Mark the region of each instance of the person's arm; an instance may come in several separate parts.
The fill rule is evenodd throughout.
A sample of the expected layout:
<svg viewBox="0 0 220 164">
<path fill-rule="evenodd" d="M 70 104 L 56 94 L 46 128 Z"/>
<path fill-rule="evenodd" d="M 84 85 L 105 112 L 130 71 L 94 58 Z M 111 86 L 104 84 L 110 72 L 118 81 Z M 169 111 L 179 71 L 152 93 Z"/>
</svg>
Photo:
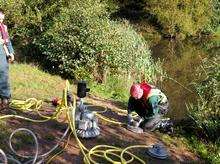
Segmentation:
<svg viewBox="0 0 220 164">
<path fill-rule="evenodd" d="M 14 51 L 11 41 L 9 40 L 10 41 L 6 43 L 6 46 L 9 53 L 9 55 L 6 55 L 10 57 L 10 59 L 8 60 L 13 61 L 14 61 Z"/>
<path fill-rule="evenodd" d="M 9 39 L 9 42 L 6 43 L 6 45 L 10 54 L 14 54 L 14 50 L 11 42 Z"/>
<path fill-rule="evenodd" d="M 10 54 L 8 49 L 6 45 L 4 40 L 1 38 L 0 39 L 0 43 L 1 45 L 2 43 L 3 49 L 5 52 L 6 56 L 10 56 L 8 55 Z"/>
<path fill-rule="evenodd" d="M 4 43 L 3 46 L 6 56 L 9 56 L 10 54 L 6 45 Z"/>
<path fill-rule="evenodd" d="M 5 42 L 5 44 L 8 50 L 9 54 L 8 57 L 9 55 L 9 60 L 12 61 L 14 61 L 14 51 L 10 38 L 8 38 Z M 8 26 L 4 25 L 6 33 L 7 33 L 9 36 L 7 27 Z"/>
</svg>

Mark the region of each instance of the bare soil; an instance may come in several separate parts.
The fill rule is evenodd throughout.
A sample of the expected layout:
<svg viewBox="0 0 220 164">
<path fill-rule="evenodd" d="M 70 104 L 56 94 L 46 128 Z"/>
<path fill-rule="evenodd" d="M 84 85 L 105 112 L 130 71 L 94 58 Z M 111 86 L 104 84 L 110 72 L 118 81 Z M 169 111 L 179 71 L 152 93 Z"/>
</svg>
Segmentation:
<svg viewBox="0 0 220 164">
<path fill-rule="evenodd" d="M 116 146 L 123 148 L 133 145 L 140 145 L 138 144 L 151 145 L 160 142 L 164 144 L 170 153 L 170 157 L 166 160 L 162 160 L 156 159 L 147 155 L 146 150 L 142 148 L 138 149 L 133 149 L 134 154 L 138 155 L 140 157 L 148 163 L 156 164 L 165 163 L 202 163 L 199 159 L 196 154 L 192 153 L 184 144 L 179 144 L 179 142 L 175 142 L 167 144 L 163 142 L 161 138 L 163 134 L 156 132 L 145 132 L 142 134 L 137 134 L 127 130 L 124 126 L 120 126 L 111 124 L 101 121 L 99 121 L 99 125 L 101 129 L 101 135 L 96 138 L 92 139 L 81 139 L 84 145 L 89 149 L 96 145 L 103 144 L 111 145 Z M 67 128 L 67 124 L 53 120 L 49 121 L 45 123 L 34 123 L 26 121 L 19 119 L 7 119 L 7 123 L 6 125 L 8 128 L 7 134 L 5 138 L 1 139 L 1 148 L 6 152 L 9 150 L 7 145 L 8 145 L 9 134 L 14 130 L 21 127 L 30 129 L 36 134 L 39 141 L 40 149 L 41 154 L 46 152 L 52 148 L 56 144 L 58 140 L 63 134 Z M 78 146 L 74 137 L 71 137 L 65 150 L 59 155 L 54 158 L 51 163 L 58 164 L 79 164 L 83 163 L 83 156 Z M 103 114 L 112 119 L 118 120 L 122 122 L 126 122 L 126 116 L 121 116 L 111 110 L 112 109 L 125 109 L 123 104 L 119 104 L 115 102 L 106 100 L 100 99 L 96 97 L 89 96 L 86 100 L 89 104 L 93 106 L 92 108 L 96 110 L 104 110 L 105 108 L 109 109 Z M 19 152 L 27 155 L 34 154 L 34 148 L 32 143 L 28 139 L 28 137 L 23 137 L 23 140 L 15 139 L 19 137 L 15 137 L 12 142 L 20 143 L 15 148 L 19 149 Z M 12 109 L 7 111 L 1 111 L 1 115 L 14 113 L 20 115 L 24 115 L 35 118 L 39 118 L 33 113 L 24 114 L 18 111 L 13 111 Z M 51 105 L 46 105 L 43 109 L 47 112 L 52 112 L 50 111 L 55 109 Z M 67 141 L 67 136 L 62 143 L 60 149 Z M 103 161 L 103 164 L 108 163 Z M 137 161 L 132 163 L 138 163 Z"/>
</svg>

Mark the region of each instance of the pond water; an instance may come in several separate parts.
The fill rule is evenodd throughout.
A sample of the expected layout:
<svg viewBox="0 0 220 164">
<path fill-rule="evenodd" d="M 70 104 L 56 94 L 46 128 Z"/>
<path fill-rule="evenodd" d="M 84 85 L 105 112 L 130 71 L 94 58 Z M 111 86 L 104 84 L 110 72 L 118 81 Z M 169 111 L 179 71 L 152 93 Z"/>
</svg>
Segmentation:
<svg viewBox="0 0 220 164">
<path fill-rule="evenodd" d="M 150 48 L 152 52 L 154 60 L 160 60 L 162 63 L 162 67 L 167 74 L 169 78 L 164 78 L 164 80 L 159 86 L 167 95 L 170 102 L 170 110 L 168 114 L 172 119 L 181 119 L 187 116 L 187 111 L 186 104 L 195 103 L 197 98 L 193 85 L 196 79 L 196 69 L 200 68 L 202 63 L 202 59 L 217 53 L 218 55 L 220 52 L 220 46 L 216 44 L 216 40 L 207 42 L 208 41 L 191 42 L 193 41 L 179 41 L 161 40 L 156 44 L 151 46 Z"/>
</svg>

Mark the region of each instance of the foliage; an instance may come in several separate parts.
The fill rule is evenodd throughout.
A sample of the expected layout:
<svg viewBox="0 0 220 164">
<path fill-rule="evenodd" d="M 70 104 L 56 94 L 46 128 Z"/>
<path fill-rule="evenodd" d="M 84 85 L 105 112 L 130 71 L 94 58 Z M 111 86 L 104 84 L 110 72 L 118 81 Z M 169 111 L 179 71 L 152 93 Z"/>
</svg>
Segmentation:
<svg viewBox="0 0 220 164">
<path fill-rule="evenodd" d="M 68 5 L 68 1 L 64 0 L 57 0 L 59 1 L 51 0 L 52 1 L 37 0 L 33 1 L 29 0 L 6 0 L 8 1 L 1 0 L 0 7 L 3 11 L 5 13 L 6 17 L 5 23 L 9 26 L 10 32 L 12 37 L 15 37 L 23 42 L 23 45 L 33 40 L 50 26 L 53 20 L 53 17 L 59 14 L 60 7 Z"/>
<path fill-rule="evenodd" d="M 219 25 L 216 31 L 215 35 L 220 38 L 220 25 Z"/>
<path fill-rule="evenodd" d="M 150 6 L 150 10 L 151 14 L 156 15 L 157 18 L 159 22 L 162 26 L 163 27 L 162 32 L 162 33 L 167 34 L 172 36 L 173 35 L 181 34 L 190 36 L 194 36 L 199 33 L 204 29 L 206 25 L 210 23 L 210 19 L 212 16 L 213 5 L 212 0 L 205 0 L 197 1 L 185 0 L 181 1 L 177 0 L 173 1 L 173 0 L 164 1 L 158 0 L 156 1 L 152 0 L 149 2 Z"/>
<path fill-rule="evenodd" d="M 112 75 L 107 77 L 105 84 L 98 84 L 95 82 L 91 81 L 90 80 L 89 85 L 91 89 L 91 93 L 98 97 L 101 97 L 106 99 L 110 99 L 122 102 L 127 104 L 127 103 L 129 96 L 129 89 L 131 85 L 133 80 L 132 79 L 128 80 L 126 76 L 120 75 Z"/>
<path fill-rule="evenodd" d="M 45 65 L 47 70 L 52 70 L 53 73 L 61 74 L 65 77 L 72 78 L 93 78 L 97 81 L 103 81 L 105 74 L 110 73 L 130 72 L 140 74 L 145 74 L 151 79 L 155 72 L 155 68 L 150 57 L 150 53 L 143 38 L 139 36 L 129 24 L 129 22 L 121 20 L 117 21 L 111 21 L 109 17 L 111 13 L 118 8 L 111 0 L 105 0 L 101 2 L 98 0 L 93 1 L 89 0 L 83 1 L 76 0 L 68 1 L 67 0 L 49 1 L 35 0 L 37 1 L 21 0 L 9 0 L 0 4 L 0 8 L 4 9 L 6 16 L 6 23 L 9 27 L 12 38 L 26 56 L 25 59 L 33 58 L 39 61 L 39 64 Z"/>
<path fill-rule="evenodd" d="M 220 1 L 218 0 L 212 0 L 213 8 L 213 14 L 211 18 L 211 22 L 210 23 L 206 25 L 206 27 L 204 31 L 206 32 L 213 33 L 215 34 L 216 30 L 218 32 L 220 25 Z"/>
<path fill-rule="evenodd" d="M 208 163 L 211 163 L 216 164 L 220 163 L 220 141 L 216 142 L 216 144 L 210 143 L 205 143 L 201 141 L 200 141 L 194 136 L 190 136 L 192 137 L 187 137 L 187 141 L 188 145 L 190 148 L 198 153 L 198 155 Z"/>
<path fill-rule="evenodd" d="M 135 19 L 145 20 L 146 24 L 151 24 L 161 33 L 166 36 L 177 36 L 182 37 L 199 35 L 204 32 L 207 33 L 214 33 L 219 25 L 220 23 L 220 5 L 219 0 L 203 0 L 199 1 L 185 0 L 181 1 L 177 0 L 173 1 L 173 0 L 164 1 L 160 0 L 152 0 L 148 1 L 144 0 L 140 0 L 136 1 L 132 0 L 104 0 L 100 2 L 105 5 L 106 11 L 116 17 L 120 17 L 120 11 L 127 14 L 129 19 L 135 16 Z M 78 0 L 66 1 L 68 0 L 57 0 L 59 1 L 52 0 L 48 1 L 38 0 L 33 1 L 27 0 L 6 0 L 8 1 L 1 0 L 0 7 L 6 14 L 6 21 L 10 28 L 12 35 L 22 40 L 24 45 L 28 41 L 32 41 L 43 32 L 44 32 L 53 25 L 53 19 L 58 16 L 63 7 L 68 7 L 70 3 L 79 3 Z M 81 5 L 85 3 L 89 4 L 85 1 L 80 4 Z"/>
<path fill-rule="evenodd" d="M 190 105 L 189 112 L 190 115 L 197 124 L 198 128 L 202 130 L 205 134 L 208 140 L 215 142 L 220 139 L 220 122 L 219 99 L 220 97 L 219 92 L 219 88 L 220 72 L 219 59 L 216 57 L 214 57 L 210 59 L 205 59 L 204 63 L 201 67 L 198 72 L 198 75 L 201 81 L 200 82 L 196 84 L 196 89 L 198 94 L 200 98 L 197 105 L 195 106 Z M 203 70 L 203 72 L 200 71 Z"/>
<path fill-rule="evenodd" d="M 41 39 L 36 42 L 39 45 L 42 52 L 52 64 L 53 67 L 63 74 L 67 75 L 69 77 L 82 78 L 84 73 L 86 72 L 90 74 L 90 78 L 94 78 L 98 81 L 103 81 L 104 77 L 106 73 L 136 72 L 138 73 L 143 72 L 150 80 L 155 74 L 155 67 L 150 57 L 150 53 L 143 38 L 139 36 L 127 22 L 121 23 L 117 21 L 110 21 L 108 12 L 106 11 L 105 4 L 99 2 L 98 0 L 92 1 L 87 0 L 82 2 L 78 1 L 73 1 L 76 3 L 72 3 L 67 7 L 63 7 L 60 16 L 54 19 L 54 23 L 42 37 Z M 83 70 L 85 71 L 78 71 Z"/>
<path fill-rule="evenodd" d="M 157 28 L 158 31 L 163 35 L 167 37 L 179 37 L 184 38 L 187 36 L 198 36 L 203 33 L 213 33 L 216 29 L 220 22 L 219 19 L 220 19 L 219 0 L 202 0 L 198 1 L 186 0 L 165 0 L 167 1 L 161 0 L 137 0 L 139 1 L 131 0 L 118 0 L 119 4 L 121 8 L 121 14 L 126 13 L 126 18 L 133 19 L 131 18 L 135 15 L 131 13 L 136 13 L 135 18 L 141 20 L 145 20 L 145 24 L 150 24 Z"/>
</svg>

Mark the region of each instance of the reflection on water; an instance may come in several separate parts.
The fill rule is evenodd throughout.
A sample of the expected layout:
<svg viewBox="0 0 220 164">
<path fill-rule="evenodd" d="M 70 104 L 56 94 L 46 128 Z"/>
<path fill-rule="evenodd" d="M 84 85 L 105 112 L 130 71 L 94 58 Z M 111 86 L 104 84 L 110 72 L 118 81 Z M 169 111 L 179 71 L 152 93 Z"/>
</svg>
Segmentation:
<svg viewBox="0 0 220 164">
<path fill-rule="evenodd" d="M 163 83 L 159 87 L 165 92 L 168 97 L 170 101 L 170 109 L 169 116 L 174 119 L 180 119 L 186 116 L 186 103 L 192 103 L 196 101 L 197 96 L 194 91 L 192 83 L 195 81 L 196 77 L 195 71 L 201 64 L 202 58 L 208 56 L 210 52 L 207 51 L 200 45 L 187 41 L 182 42 L 178 41 L 174 41 L 162 40 L 158 44 L 151 47 L 152 52 L 153 56 L 156 60 L 160 59 L 162 61 L 163 69 L 167 72 L 168 76 L 174 79 L 193 92 L 189 91 L 177 83 L 172 80 L 168 79 L 164 79 Z"/>
</svg>

